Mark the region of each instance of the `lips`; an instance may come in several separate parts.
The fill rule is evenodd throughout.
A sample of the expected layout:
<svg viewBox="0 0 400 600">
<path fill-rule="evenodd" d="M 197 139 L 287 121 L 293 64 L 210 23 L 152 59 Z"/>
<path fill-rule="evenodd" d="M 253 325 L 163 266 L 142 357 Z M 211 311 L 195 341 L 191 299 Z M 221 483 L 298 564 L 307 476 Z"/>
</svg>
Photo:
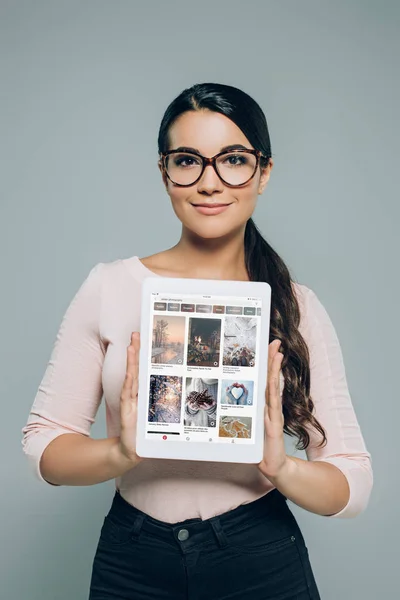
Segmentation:
<svg viewBox="0 0 400 600">
<path fill-rule="evenodd" d="M 217 208 L 222 207 L 229 206 L 229 204 L 219 203 L 205 203 L 199 204 L 201 203 L 195 203 L 197 204 L 192 204 L 192 206 L 196 207 L 215 208 L 213 207 Z"/>
<path fill-rule="evenodd" d="M 214 215 L 219 214 L 223 212 L 228 209 L 231 204 L 217 203 L 202 203 L 200 204 L 192 204 L 193 208 L 198 212 L 205 215 Z"/>
</svg>

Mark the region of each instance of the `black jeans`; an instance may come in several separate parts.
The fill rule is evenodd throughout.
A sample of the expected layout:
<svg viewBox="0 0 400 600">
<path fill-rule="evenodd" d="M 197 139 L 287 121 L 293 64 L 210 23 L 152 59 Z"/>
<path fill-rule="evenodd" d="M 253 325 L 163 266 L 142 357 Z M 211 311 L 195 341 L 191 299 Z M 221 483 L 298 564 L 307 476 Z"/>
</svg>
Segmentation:
<svg viewBox="0 0 400 600">
<path fill-rule="evenodd" d="M 89 600 L 320 600 L 304 539 L 296 520 L 289 508 L 285 497 L 275 488 L 262 498 L 208 520 L 189 519 L 180 523 L 170 524 L 152 518 L 129 504 L 116 492 L 110 509 L 104 520 L 93 564 Z"/>
</svg>

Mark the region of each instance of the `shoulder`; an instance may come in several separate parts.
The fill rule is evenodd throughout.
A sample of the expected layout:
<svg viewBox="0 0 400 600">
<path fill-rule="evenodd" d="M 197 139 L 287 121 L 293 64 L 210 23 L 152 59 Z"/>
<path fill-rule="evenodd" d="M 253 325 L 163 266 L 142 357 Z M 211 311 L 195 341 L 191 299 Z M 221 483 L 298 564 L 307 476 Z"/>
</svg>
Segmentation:
<svg viewBox="0 0 400 600">
<path fill-rule="evenodd" d="M 92 302 L 99 302 L 105 311 L 109 306 L 111 310 L 118 310 L 118 307 L 125 302 L 135 300 L 141 292 L 142 283 L 147 275 L 146 270 L 137 257 L 133 256 L 128 258 L 120 258 L 109 261 L 98 262 L 87 272 L 86 276 L 77 293 L 77 297 L 81 298 L 85 297 L 90 298 Z"/>
<path fill-rule="evenodd" d="M 90 270 L 76 297 L 81 308 L 86 311 L 86 318 L 93 321 L 103 337 L 113 335 L 129 322 L 129 327 L 137 328 L 137 322 L 140 312 L 140 303 L 142 283 L 146 276 L 146 268 L 141 269 L 141 264 L 137 257 L 129 257 L 107 261 L 97 262 Z"/>
<path fill-rule="evenodd" d="M 292 283 L 298 301 L 300 312 L 300 318 L 299 331 L 307 341 L 309 345 L 323 344 L 334 347 L 339 344 L 337 332 L 329 313 L 319 296 L 314 290 L 306 285 L 293 282 Z"/>
<path fill-rule="evenodd" d="M 146 275 L 146 269 L 137 256 L 135 255 L 127 258 L 120 258 L 109 261 L 99 262 L 94 265 L 90 270 L 87 278 L 101 282 L 102 285 L 113 285 L 123 281 L 128 282 L 134 281 L 140 284 Z"/>
<path fill-rule="evenodd" d="M 292 287 L 298 302 L 300 313 L 300 322 L 299 329 L 308 330 L 314 329 L 320 325 L 331 325 L 330 318 L 322 302 L 314 290 L 307 285 L 292 281 Z"/>
<path fill-rule="evenodd" d="M 315 293 L 307 285 L 293 281 L 291 281 L 292 287 L 299 306 L 300 313 L 300 317 L 301 325 L 309 320 L 310 297 Z"/>
</svg>

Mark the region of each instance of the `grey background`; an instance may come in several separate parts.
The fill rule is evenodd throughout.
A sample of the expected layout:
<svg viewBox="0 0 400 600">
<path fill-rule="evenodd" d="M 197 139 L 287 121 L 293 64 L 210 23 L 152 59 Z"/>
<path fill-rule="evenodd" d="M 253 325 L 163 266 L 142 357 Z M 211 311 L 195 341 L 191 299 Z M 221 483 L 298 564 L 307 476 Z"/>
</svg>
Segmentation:
<svg viewBox="0 0 400 600">
<path fill-rule="evenodd" d="M 313 288 L 329 312 L 340 338 L 354 406 L 373 462 L 375 485 L 367 512 L 351 520 L 327 520 L 290 504 L 304 533 L 323 600 L 372 600 L 395 597 L 398 583 L 399 490 L 397 424 L 399 420 L 398 384 L 398 278 L 399 52 L 399 3 L 394 1 L 260 1 L 178 2 L 1 0 L 0 4 L 1 284 L 1 402 L 2 410 L 0 520 L 0 595 L 8 600 L 84 600 L 87 596 L 91 565 L 102 519 L 112 500 L 113 482 L 90 487 L 48 488 L 35 480 L 21 451 L 21 432 L 43 373 L 62 317 L 72 297 L 94 264 L 136 254 L 143 256 L 175 244 L 180 230 L 158 173 L 156 138 L 163 111 L 178 92 L 196 82 L 213 81 L 239 86 L 253 96 L 265 110 L 270 129 L 275 166 L 268 190 L 261 198 L 255 217 L 263 232 L 288 265 L 295 279 Z M 92 431 L 95 438 L 105 436 L 104 407 Z"/>
</svg>

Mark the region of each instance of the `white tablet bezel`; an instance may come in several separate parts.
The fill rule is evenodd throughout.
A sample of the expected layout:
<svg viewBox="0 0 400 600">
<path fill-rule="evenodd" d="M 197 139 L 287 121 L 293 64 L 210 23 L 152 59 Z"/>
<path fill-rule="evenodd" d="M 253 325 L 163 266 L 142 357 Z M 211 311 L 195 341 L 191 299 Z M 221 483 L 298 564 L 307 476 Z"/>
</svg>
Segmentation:
<svg viewBox="0 0 400 600">
<path fill-rule="evenodd" d="M 271 286 L 265 282 L 226 281 L 197 279 L 183 279 L 155 276 L 144 279 L 142 285 L 141 312 L 141 340 L 139 364 L 138 414 L 137 423 L 136 449 L 138 456 L 146 458 L 157 458 L 258 464 L 262 460 L 264 443 L 264 423 L 265 391 L 267 383 L 271 300 Z M 258 351 L 258 394 L 254 417 L 255 423 L 255 439 L 253 444 L 206 443 L 194 441 L 186 442 L 169 440 L 165 443 L 158 438 L 152 439 L 146 438 L 148 411 L 148 391 L 147 383 L 151 368 L 148 358 L 152 343 L 150 322 L 151 314 L 151 297 L 152 293 L 222 296 L 262 298 L 262 307 L 260 321 L 260 341 Z"/>
</svg>

